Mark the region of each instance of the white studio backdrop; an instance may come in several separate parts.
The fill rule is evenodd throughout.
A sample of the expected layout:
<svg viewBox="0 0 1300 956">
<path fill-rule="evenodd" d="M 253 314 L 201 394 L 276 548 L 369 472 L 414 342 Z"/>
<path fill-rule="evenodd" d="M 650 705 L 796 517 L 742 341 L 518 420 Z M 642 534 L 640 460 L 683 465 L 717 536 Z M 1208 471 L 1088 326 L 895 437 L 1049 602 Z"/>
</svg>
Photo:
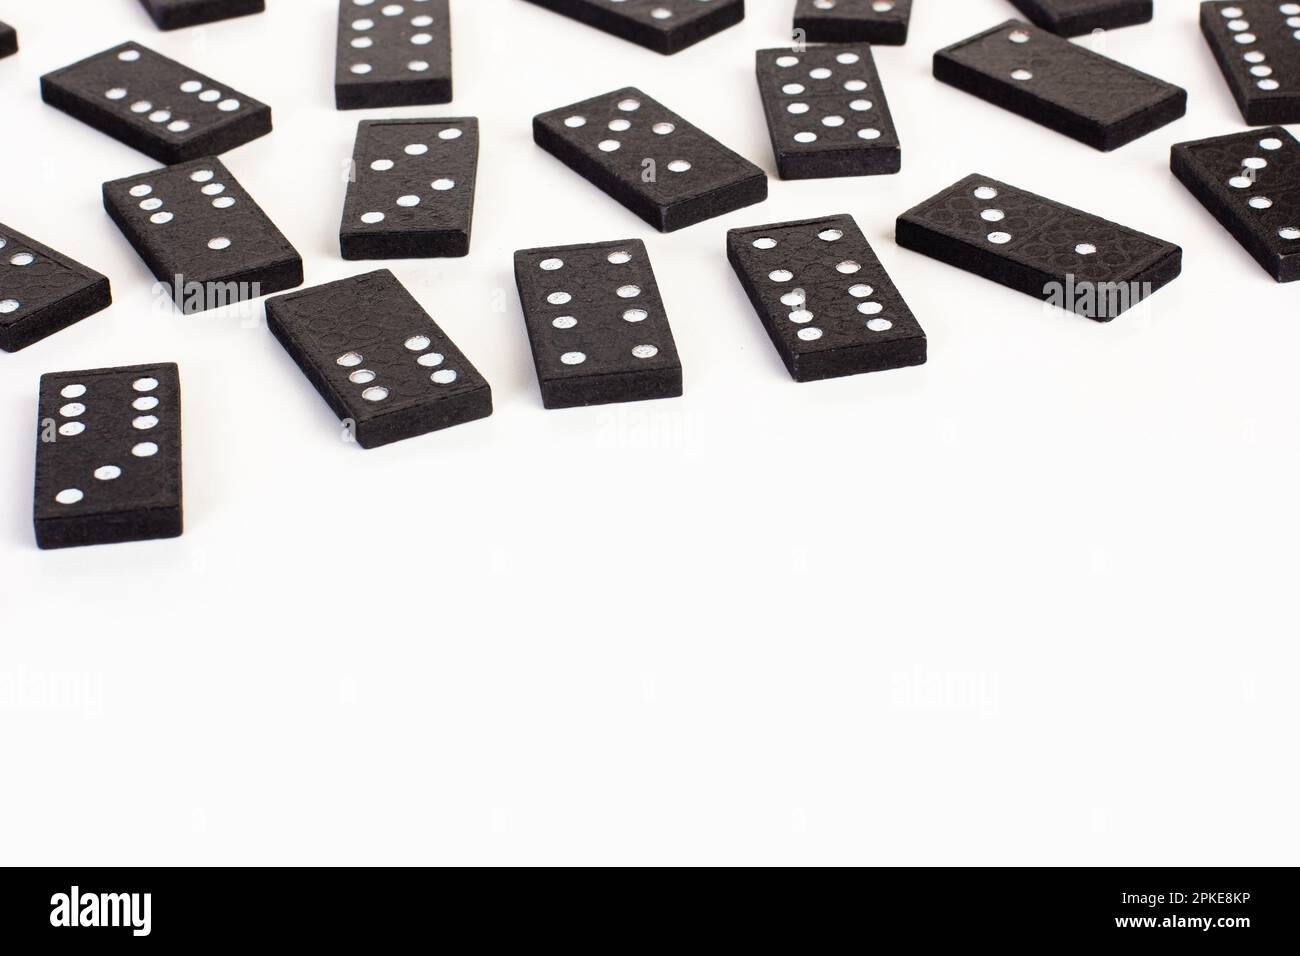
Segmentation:
<svg viewBox="0 0 1300 956">
<path fill-rule="evenodd" d="M 522 863 L 1282 864 L 1296 861 L 1296 619 L 1300 287 L 1277 286 L 1168 172 L 1169 145 L 1245 128 L 1196 25 L 1196 3 L 1163 0 L 1153 23 L 1084 41 L 1190 91 L 1188 117 L 1106 155 L 938 83 L 929 74 L 933 51 L 1016 14 L 1004 0 L 917 0 L 908 46 L 875 51 L 905 153 L 899 176 L 801 182 L 777 181 L 753 72 L 753 51 L 787 42 L 793 0 L 751 0 L 745 23 L 668 59 L 518 0 L 453 0 L 456 101 L 451 106 L 339 113 L 333 109 L 334 2 L 270 0 L 266 14 L 164 35 L 134 0 L 0 1 L 24 48 L 0 64 L 0 219 L 111 277 L 113 308 L 19 353 L 0 356 L 0 766 L 0 857 L 9 864 Z M 39 75 L 131 38 L 273 105 L 276 132 L 224 156 L 228 166 L 303 254 L 309 286 L 389 265 L 495 387 L 491 419 L 368 452 L 340 442 L 338 422 L 263 326 L 261 302 L 186 318 L 159 306 L 148 271 L 101 209 L 100 183 L 154 168 L 153 161 L 40 102 Z M 56 552 L 37 551 L 30 528 L 36 385 L 41 372 L 176 360 L 184 397 L 186 535 L 176 540 Z M 972 171 L 986 174 L 1183 245 L 1184 276 L 1109 326 L 1074 317 L 894 245 L 895 216 Z M 790 382 L 724 257 L 726 229 L 852 212 L 930 337 L 928 365 L 800 386 Z M 647 241 L 684 363 L 685 397 L 663 403 L 543 411 L 512 279 L 514 249 L 634 237 Z M 770 172 L 768 202 L 663 236 L 531 143 L 532 115 L 625 85 L 637 85 Z M 483 135 L 472 253 L 467 259 L 345 264 L 336 248 L 346 165 L 362 117 L 479 116 Z"/>
</svg>

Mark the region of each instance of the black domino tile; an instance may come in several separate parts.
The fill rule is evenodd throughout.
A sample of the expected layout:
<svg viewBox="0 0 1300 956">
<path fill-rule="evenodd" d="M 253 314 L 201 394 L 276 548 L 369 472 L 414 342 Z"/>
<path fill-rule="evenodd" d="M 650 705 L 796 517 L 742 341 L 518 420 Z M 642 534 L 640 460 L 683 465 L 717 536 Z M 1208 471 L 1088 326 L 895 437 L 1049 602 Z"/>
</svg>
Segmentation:
<svg viewBox="0 0 1300 956">
<path fill-rule="evenodd" d="M 145 8 L 160 30 L 171 30 L 200 25 L 263 12 L 265 8 L 265 0 L 141 0 Z"/>
<path fill-rule="evenodd" d="M 336 108 L 344 110 L 450 103 L 453 96 L 451 30 L 448 0 L 404 0 L 395 3 L 384 0 L 339 0 L 335 88 Z"/>
<path fill-rule="evenodd" d="M 934 74 L 939 80 L 1102 151 L 1114 150 L 1185 115 L 1187 95 L 1183 89 L 1133 69 L 1037 27 L 1018 20 L 1011 20 L 934 54 Z"/>
<path fill-rule="evenodd" d="M 815 219 L 733 229 L 727 235 L 728 258 L 793 380 L 805 382 L 925 364 L 927 357 L 927 337 L 852 217 L 842 214 Z"/>
<path fill-rule="evenodd" d="M 34 501 L 35 536 L 39 548 L 51 549 L 176 537 L 182 533 L 182 471 L 180 382 L 177 366 L 171 363 L 45 374 L 40 378 Z"/>
<path fill-rule="evenodd" d="M 492 411 L 491 389 L 483 377 L 389 270 L 380 270 L 267 300 L 268 327 L 362 448 L 373 448 L 489 416 Z"/>
<path fill-rule="evenodd" d="M 797 0 L 794 15 L 794 27 L 799 38 L 809 42 L 846 43 L 863 42 L 880 45 L 904 45 L 908 37 L 912 0 Z"/>
<path fill-rule="evenodd" d="M 1300 3 L 1277 0 L 1237 0 L 1233 2 L 1204 2 L 1200 9 L 1201 28 L 1245 120 L 1249 125 L 1259 126 L 1300 123 Z"/>
<path fill-rule="evenodd" d="M 1284 127 L 1271 127 L 1173 145 L 1170 166 L 1176 176 L 1277 282 L 1300 281 L 1300 143 Z"/>
<path fill-rule="evenodd" d="M 980 175 L 971 175 L 898 217 L 895 236 L 899 245 L 1098 321 L 1110 321 L 1177 277 L 1181 271 L 1182 250 L 1173 244 Z"/>
<path fill-rule="evenodd" d="M 219 159 L 210 157 L 106 183 L 102 188 L 104 208 L 183 312 L 196 313 L 295 287 L 303 282 L 303 264 L 299 254 Z"/>
<path fill-rule="evenodd" d="M 827 178 L 898 173 L 901 167 L 901 147 L 869 45 L 863 43 L 805 47 L 802 51 L 781 48 L 757 51 L 756 58 L 757 77 L 780 178 L 785 179 Z"/>
<path fill-rule="evenodd" d="M 515 276 L 544 406 L 555 409 L 677 397 L 683 393 L 682 366 L 646 247 L 640 240 L 628 240 L 523 250 L 515 253 Z"/>
<path fill-rule="evenodd" d="M 176 164 L 200 157 L 223 153 L 269 133 L 273 127 L 270 107 L 136 43 L 126 43 L 41 77 L 41 90 L 45 102 L 165 164 Z"/>
<path fill-rule="evenodd" d="M 1061 37 L 1074 37 L 1100 30 L 1111 30 L 1150 22 L 1153 17 L 1153 0 L 1011 0 L 1026 18 L 1036 25 Z"/>
<path fill-rule="evenodd" d="M 745 15 L 745 0 L 530 0 L 530 2 L 664 55 L 674 54 L 741 22 Z"/>
<path fill-rule="evenodd" d="M 767 179 L 762 170 L 636 88 L 629 87 L 539 115 L 533 120 L 535 142 L 660 231 L 669 233 L 767 199 Z"/>
<path fill-rule="evenodd" d="M 0 22 L 0 58 L 8 57 L 18 52 L 19 47 L 17 31 L 11 26 L 1 21 Z"/>
<path fill-rule="evenodd" d="M 5 225 L 0 223 L 0 349 L 7 352 L 17 351 L 106 308 L 112 303 L 109 280 L 102 275 Z"/>
<path fill-rule="evenodd" d="M 479 145 L 478 122 L 476 118 L 449 118 L 445 119 L 364 121 L 359 124 L 340 232 L 341 257 L 348 260 L 446 257 L 467 256 L 470 246 Z"/>
</svg>

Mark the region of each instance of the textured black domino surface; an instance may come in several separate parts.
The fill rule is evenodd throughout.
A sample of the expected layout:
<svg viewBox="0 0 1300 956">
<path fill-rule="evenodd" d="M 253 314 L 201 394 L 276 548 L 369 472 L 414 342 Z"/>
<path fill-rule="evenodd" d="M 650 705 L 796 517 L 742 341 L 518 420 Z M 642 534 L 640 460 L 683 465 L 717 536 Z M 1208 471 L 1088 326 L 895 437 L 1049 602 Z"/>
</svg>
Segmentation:
<svg viewBox="0 0 1300 956">
<path fill-rule="evenodd" d="M 0 350 L 11 352 L 21 349 L 108 307 L 111 303 L 110 285 L 106 277 L 5 225 L 0 222 Z"/>
<path fill-rule="evenodd" d="M 220 154 L 269 133 L 273 127 L 270 107 L 136 43 L 126 43 L 41 77 L 41 90 L 45 102 L 165 164 L 174 164 L 204 156 Z"/>
<path fill-rule="evenodd" d="M 489 416 L 492 411 L 491 389 L 482 376 L 389 270 L 380 270 L 271 299 L 265 304 L 269 328 L 342 422 L 349 423 L 358 445 L 372 448 Z"/>
<path fill-rule="evenodd" d="M 103 184 L 104 208 L 162 285 L 168 287 L 179 308 L 188 313 L 200 312 L 301 285 L 304 267 L 298 253 L 218 158 L 210 157 Z"/>
<path fill-rule="evenodd" d="M 175 363 L 45 374 L 40 379 L 33 520 L 38 547 L 49 549 L 174 537 L 182 533 L 182 471 L 180 382 Z"/>
<path fill-rule="evenodd" d="M 756 59 L 757 79 L 781 179 L 824 178 L 898 173 L 901 167 L 901 147 L 869 45 L 838 44 L 825 46 L 811 46 L 797 52 L 788 48 L 757 51 Z"/>
<path fill-rule="evenodd" d="M 12 26 L 0 21 L 0 59 L 15 54 L 18 50 L 18 38 L 16 30 Z"/>
<path fill-rule="evenodd" d="M 160 30 L 173 30 L 263 12 L 265 8 L 265 0 L 140 0 Z"/>
<path fill-rule="evenodd" d="M 1246 122 L 1256 126 L 1300 123 L 1300 3 L 1277 0 L 1238 0 L 1234 2 L 1204 2 L 1200 9 L 1201 28 Z"/>
<path fill-rule="evenodd" d="M 971 175 L 898 217 L 895 237 L 900 245 L 1098 321 L 1109 321 L 1177 277 L 1181 270 L 1182 250 L 1178 246 L 981 175 Z"/>
<path fill-rule="evenodd" d="M 742 21 L 745 14 L 744 0 L 529 0 L 533 3 L 664 55 L 674 54 Z"/>
<path fill-rule="evenodd" d="M 339 0 L 335 90 L 337 109 L 344 110 L 449 103 L 453 97 L 451 37 L 448 0 L 403 0 L 399 4 L 380 0 Z"/>
<path fill-rule="evenodd" d="M 794 17 L 794 29 L 801 32 L 804 41 L 840 43 L 861 42 L 882 45 L 901 45 L 906 43 L 909 28 L 912 0 L 797 0 Z"/>
<path fill-rule="evenodd" d="M 1047 31 L 1021 21 L 1011 20 L 934 54 L 934 77 L 980 98 L 1103 151 L 1111 151 L 1185 115 L 1187 91 L 1098 54 Z"/>
<path fill-rule="evenodd" d="M 1153 17 L 1153 0 L 1011 0 L 1025 17 L 1038 26 L 1062 37 L 1075 37 L 1097 30 L 1110 30 L 1150 22 Z"/>
<path fill-rule="evenodd" d="M 926 335 L 850 214 L 842 214 L 815 219 L 730 230 L 727 237 L 728 258 L 792 378 L 804 382 L 924 364 L 928 355 Z"/>
<path fill-rule="evenodd" d="M 537 116 L 533 121 L 535 142 L 660 231 L 671 232 L 767 199 L 767 178 L 762 170 L 636 88 L 628 87 Z"/>
<path fill-rule="evenodd" d="M 450 119 L 363 121 L 359 124 L 353 158 L 353 175 L 348 187 L 340 232 L 341 257 L 348 260 L 447 257 L 465 256 L 469 252 L 473 215 L 479 143 L 478 122 L 474 117 Z"/>
<path fill-rule="evenodd" d="M 544 405 L 551 409 L 676 397 L 683 393 L 682 366 L 646 248 L 640 240 L 621 241 L 525 250 L 515 253 L 515 275 Z"/>
<path fill-rule="evenodd" d="M 1282 127 L 1272 127 L 1179 144 L 1172 147 L 1171 168 L 1176 176 L 1277 282 L 1300 281 L 1300 143 Z"/>
</svg>

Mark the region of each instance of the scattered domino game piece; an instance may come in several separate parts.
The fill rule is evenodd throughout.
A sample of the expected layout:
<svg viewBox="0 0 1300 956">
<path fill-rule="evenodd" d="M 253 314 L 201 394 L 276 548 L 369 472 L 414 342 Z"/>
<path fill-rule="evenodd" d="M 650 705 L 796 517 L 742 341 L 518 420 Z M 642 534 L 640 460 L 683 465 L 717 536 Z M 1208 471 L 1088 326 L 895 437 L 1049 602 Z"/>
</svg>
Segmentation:
<svg viewBox="0 0 1300 956">
<path fill-rule="evenodd" d="M 362 448 L 369 449 L 490 416 L 492 409 L 491 386 L 389 270 L 380 270 L 270 299 L 266 304 L 268 327 Z"/>
<path fill-rule="evenodd" d="M 19 49 L 17 31 L 11 26 L 0 20 L 0 59 L 17 53 Z"/>
<path fill-rule="evenodd" d="M 136 43 L 125 43 L 40 78 L 43 101 L 164 164 L 175 164 L 204 156 L 220 154 L 271 132 L 272 126 L 270 107 Z"/>
<path fill-rule="evenodd" d="M 1150 22 L 1153 18 L 1153 0 L 1010 0 L 1026 18 L 1036 25 L 1061 37 L 1074 37 L 1100 30 L 1111 30 Z"/>
<path fill-rule="evenodd" d="M 1201 29 L 1246 122 L 1253 126 L 1261 126 L 1300 123 L 1300 3 L 1275 0 L 1237 0 L 1233 2 L 1203 2 L 1200 8 Z"/>
<path fill-rule="evenodd" d="M 897 173 L 901 167 L 901 147 L 869 45 L 837 45 L 805 47 L 801 52 L 788 49 L 759 50 L 756 56 L 758 82 L 780 177 L 786 180 L 888 174 Z"/>
<path fill-rule="evenodd" d="M 174 30 L 264 12 L 266 0 L 141 0 L 146 10 L 160 30 Z"/>
<path fill-rule="evenodd" d="M 335 86 L 336 108 L 342 110 L 450 103 L 453 97 L 450 17 L 448 0 L 405 0 L 401 3 L 389 3 L 382 0 L 339 0 L 339 14 Z"/>
<path fill-rule="evenodd" d="M 555 409 L 677 397 L 683 392 L 682 367 L 645 244 L 638 240 L 619 241 L 523 250 L 515 253 L 515 277 L 545 409 Z"/>
<path fill-rule="evenodd" d="M 6 352 L 18 351 L 111 305 L 110 283 L 106 277 L 0 223 L 0 349 Z"/>
<path fill-rule="evenodd" d="M 1181 182 L 1277 282 L 1300 281 L 1300 143 L 1283 127 L 1259 129 L 1174 145 L 1171 152 L 1171 169 Z"/>
<path fill-rule="evenodd" d="M 40 379 L 34 503 L 35 535 L 39 548 L 51 549 L 176 537 L 182 533 L 181 397 L 178 369 L 174 363 L 45 374 Z"/>
<path fill-rule="evenodd" d="M 303 281 L 302 258 L 218 158 L 210 157 L 103 184 L 102 194 L 106 211 L 182 311 L 188 314 L 210 310 L 300 285 Z"/>
<path fill-rule="evenodd" d="M 668 55 L 674 54 L 741 22 L 746 14 L 743 0 L 618 0 L 530 0 L 530 2 L 661 54 Z"/>
<path fill-rule="evenodd" d="M 1185 115 L 1187 95 L 1183 89 L 1119 63 L 1051 33 L 1018 20 L 1012 20 L 939 51 L 934 58 L 934 76 L 941 81 L 1102 151 L 1112 151 Z"/>
<path fill-rule="evenodd" d="M 909 28 L 912 0 L 797 0 L 794 15 L 794 27 L 797 34 L 801 31 L 801 39 L 810 42 L 845 43 L 863 42 L 879 45 L 902 45 L 906 43 Z"/>
<path fill-rule="evenodd" d="M 341 255 L 346 260 L 451 257 L 467 256 L 470 246 L 479 146 L 478 121 L 474 118 L 366 121 L 359 124 L 340 232 Z"/>
<path fill-rule="evenodd" d="M 765 200 L 768 188 L 765 172 L 636 88 L 628 87 L 534 117 L 534 136 L 536 143 L 663 233 L 675 231 Z"/>
<path fill-rule="evenodd" d="M 983 176 L 971 175 L 900 216 L 896 225 L 897 244 L 1097 321 L 1110 321 L 1180 275 L 1183 251 L 1178 246 Z"/>
<path fill-rule="evenodd" d="M 728 258 L 793 380 L 804 382 L 925 364 L 927 357 L 927 337 L 850 214 L 731 230 L 727 236 Z"/>
</svg>

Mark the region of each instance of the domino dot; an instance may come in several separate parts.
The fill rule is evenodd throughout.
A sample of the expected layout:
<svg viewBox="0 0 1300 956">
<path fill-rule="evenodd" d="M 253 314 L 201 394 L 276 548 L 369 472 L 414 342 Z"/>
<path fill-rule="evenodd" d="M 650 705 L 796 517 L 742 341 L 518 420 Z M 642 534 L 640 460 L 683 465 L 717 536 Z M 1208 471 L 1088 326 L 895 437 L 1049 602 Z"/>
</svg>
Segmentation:
<svg viewBox="0 0 1300 956">
<path fill-rule="evenodd" d="M 145 184 L 141 184 L 130 188 L 129 193 L 130 195 L 137 198 L 150 195 L 153 191 L 152 186 Z"/>
<path fill-rule="evenodd" d="M 1090 243 L 1081 243 L 1076 245 L 1074 251 L 1078 254 L 1083 256 L 1092 255 L 1097 252 L 1096 246 Z"/>
<path fill-rule="evenodd" d="M 874 318 L 869 320 L 865 323 L 867 328 L 872 331 L 877 332 L 887 331 L 892 328 L 892 322 L 884 318 Z"/>
<path fill-rule="evenodd" d="M 367 49 L 373 46 L 373 40 L 368 37 L 357 37 L 350 40 L 350 45 L 355 49 Z"/>
<path fill-rule="evenodd" d="M 573 298 L 568 292 L 553 292 L 546 297 L 549 304 L 556 305 L 564 305 L 569 303 Z"/>
<path fill-rule="evenodd" d="M 425 28 L 433 25 L 433 21 L 432 17 L 424 15 L 414 17 L 410 22 L 412 26 L 419 28 Z"/>
<path fill-rule="evenodd" d="M 816 134 L 808 131 L 802 131 L 794 135 L 795 141 L 802 143 L 811 143 L 817 140 Z"/>
<path fill-rule="evenodd" d="M 376 224 L 384 221 L 385 217 L 384 213 L 372 211 L 362 214 L 361 221 L 366 224 Z"/>
<path fill-rule="evenodd" d="M 443 369 L 434 372 L 429 378 L 434 384 L 443 385 L 449 385 L 456 381 L 458 374 L 455 370 L 449 369 Z"/>
<path fill-rule="evenodd" d="M 350 72 L 357 75 L 362 75 L 370 73 L 372 70 L 372 66 L 367 63 L 357 63 L 350 66 Z"/>
<path fill-rule="evenodd" d="M 798 330 L 797 334 L 798 338 L 804 341 L 814 341 L 820 339 L 823 334 L 821 329 L 813 327 L 806 327 Z"/>
<path fill-rule="evenodd" d="M 201 188 L 201 192 L 206 195 L 213 196 L 221 194 L 225 191 L 225 185 L 220 183 L 211 183 L 202 187 Z"/>
<path fill-rule="evenodd" d="M 1253 208 L 1259 210 L 1270 209 L 1273 205 L 1273 201 L 1267 197 L 1261 196 L 1251 197 L 1248 201 L 1248 205 Z"/>
<path fill-rule="evenodd" d="M 1294 241 L 1300 239 L 1300 228 L 1293 226 L 1286 226 L 1278 229 L 1278 235 L 1283 239 L 1289 241 Z"/>
<path fill-rule="evenodd" d="M 400 197 L 396 200 L 396 204 L 402 207 L 413 207 L 419 204 L 420 200 L 418 196 L 412 195 L 405 195 Z"/>
<path fill-rule="evenodd" d="M 420 355 L 417 359 L 417 364 L 426 367 L 435 367 L 442 364 L 444 357 L 442 354 L 434 352 L 428 352 Z"/>
<path fill-rule="evenodd" d="M 407 339 L 404 344 L 407 349 L 411 351 L 423 351 L 431 346 L 431 341 L 426 335 L 416 335 Z"/>
<path fill-rule="evenodd" d="M 1025 69 L 1016 69 L 1010 73 L 1011 79 L 1024 82 L 1032 79 L 1034 74 L 1030 71 Z"/>
<path fill-rule="evenodd" d="M 639 109 L 641 105 L 639 101 L 630 98 L 620 101 L 618 104 L 618 109 L 625 112 L 634 112 Z"/>
<path fill-rule="evenodd" d="M 433 38 L 431 34 L 425 33 L 417 33 L 411 37 L 410 42 L 414 45 L 427 45 L 431 43 Z"/>
<path fill-rule="evenodd" d="M 388 398 L 389 394 L 388 389 L 382 386 L 373 386 L 366 389 L 361 393 L 363 399 L 372 402 L 379 402 Z"/>
<path fill-rule="evenodd" d="M 756 248 L 766 250 L 776 247 L 777 243 L 773 238 L 763 237 L 758 239 L 754 240 L 753 245 Z"/>
<path fill-rule="evenodd" d="M 35 256 L 29 253 L 19 253 L 10 258 L 10 264 L 16 266 L 21 267 L 29 265 L 35 261 Z"/>
<path fill-rule="evenodd" d="M 634 298 L 640 295 L 641 291 L 640 287 L 635 285 L 625 285 L 620 287 L 615 291 L 619 298 Z"/>
<path fill-rule="evenodd" d="M 72 399 L 83 397 L 87 391 L 86 387 L 81 384 L 73 384 L 64 387 L 60 392 L 61 397 Z"/>
<path fill-rule="evenodd" d="M 172 132 L 179 133 L 188 131 L 192 126 L 189 122 L 182 120 L 178 120 L 168 124 L 167 129 Z"/>
<path fill-rule="evenodd" d="M 120 467 L 113 465 L 106 465 L 98 468 L 92 473 L 97 480 L 106 481 L 111 481 L 116 479 L 121 476 L 122 471 Z"/>
<path fill-rule="evenodd" d="M 1258 157 L 1250 157 L 1242 160 L 1242 166 L 1247 169 L 1258 170 L 1268 167 L 1267 161 Z"/>
<path fill-rule="evenodd" d="M 126 62 L 134 62 L 139 60 L 141 55 L 139 51 L 135 50 L 126 50 L 119 53 L 118 56 L 119 60 Z"/>
<path fill-rule="evenodd" d="M 856 308 L 859 313 L 866 315 L 876 315 L 883 311 L 883 306 L 878 301 L 861 302 Z"/>
<path fill-rule="evenodd" d="M 619 118 L 609 122 L 608 127 L 611 131 L 622 132 L 630 129 L 632 124 L 628 120 Z"/>
<path fill-rule="evenodd" d="M 563 364 L 570 365 L 579 365 L 586 361 L 586 355 L 581 352 L 568 352 L 561 355 L 560 359 Z"/>
<path fill-rule="evenodd" d="M 639 359 L 647 359 L 652 358 L 657 355 L 659 351 L 655 345 L 643 344 L 635 346 L 631 351 L 633 356 Z"/>
<path fill-rule="evenodd" d="M 236 204 L 236 200 L 232 197 L 221 197 L 213 200 L 212 204 L 215 208 L 222 209 L 230 208 Z"/>
<path fill-rule="evenodd" d="M 579 128 L 585 125 L 586 121 L 585 117 L 579 116 L 571 116 L 563 120 L 567 128 Z"/>
<path fill-rule="evenodd" d="M 880 131 L 874 128 L 865 128 L 858 131 L 858 136 L 861 138 L 870 140 L 879 138 L 881 134 Z"/>
<path fill-rule="evenodd" d="M 407 65 L 409 71 L 416 72 L 422 72 L 426 71 L 431 67 L 427 61 L 419 60 L 412 60 Z"/>
<path fill-rule="evenodd" d="M 988 236 L 988 241 L 994 244 L 1005 244 L 1011 241 L 1011 235 L 1005 232 L 999 232 L 990 233 Z"/>
<path fill-rule="evenodd" d="M 1005 214 L 1002 210 L 996 209 L 987 209 L 981 211 L 980 215 L 983 220 L 990 222 L 997 222 L 1001 221 L 1005 218 Z"/>
<path fill-rule="evenodd" d="M 1253 184 L 1251 177 L 1241 176 L 1234 176 L 1228 180 L 1228 184 L 1234 188 L 1239 189 L 1249 189 Z"/>
<path fill-rule="evenodd" d="M 791 307 L 795 307 L 803 305 L 807 299 L 805 293 L 801 290 L 796 289 L 788 293 L 783 294 L 780 299 L 781 303 Z"/>
<path fill-rule="evenodd" d="M 147 392 L 152 391 L 157 388 L 159 383 L 155 378 L 149 377 L 143 377 L 132 382 L 132 388 L 138 392 Z"/>
<path fill-rule="evenodd" d="M 157 417 L 150 415 L 136 417 L 131 424 L 138 430 L 148 430 L 154 428 L 160 422 Z"/>
<path fill-rule="evenodd" d="M 429 151 L 427 145 L 421 144 L 410 144 L 404 148 L 404 152 L 408 155 L 416 156 L 425 154 Z"/>
<path fill-rule="evenodd" d="M 815 68 L 809 72 L 809 76 L 814 79 L 827 79 L 831 77 L 832 71 L 826 68 Z"/>
<path fill-rule="evenodd" d="M 142 100 L 133 103 L 129 109 L 138 114 L 143 114 L 152 111 L 153 105 L 150 101 Z"/>
<path fill-rule="evenodd" d="M 218 109 L 224 112 L 232 112 L 236 111 L 240 108 L 241 104 L 238 100 L 232 99 L 224 99 L 218 105 Z"/>
<path fill-rule="evenodd" d="M 864 298 L 873 294 L 874 290 L 870 285 L 862 284 L 857 284 L 849 288 L 849 294 L 857 298 Z"/>
<path fill-rule="evenodd" d="M 460 138 L 464 134 L 461 129 L 454 127 L 449 127 L 438 132 L 438 137 L 443 140 L 454 140 Z"/>
<path fill-rule="evenodd" d="M 599 143 L 598 147 L 601 151 L 608 152 L 612 152 L 618 150 L 622 144 L 616 140 L 604 140 Z"/>
<path fill-rule="evenodd" d="M 157 444 L 152 442 L 143 442 L 135 445 L 132 449 L 132 455 L 136 457 L 151 457 L 157 454 L 159 448 Z"/>
<path fill-rule="evenodd" d="M 202 83 L 196 80 L 190 80 L 182 83 L 179 88 L 183 92 L 192 94 L 202 91 Z"/>
<path fill-rule="evenodd" d="M 226 237 L 214 237 L 207 242 L 208 248 L 217 251 L 223 250 L 229 248 L 232 244 L 230 239 Z"/>
<path fill-rule="evenodd" d="M 566 330 L 577 326 L 577 319 L 572 316 L 561 316 L 556 318 L 552 322 L 552 326 L 558 329 Z"/>
<path fill-rule="evenodd" d="M 851 260 L 847 260 L 839 263 L 836 267 L 837 271 L 843 274 L 853 274 L 858 272 L 861 268 L 860 264 Z"/>
<path fill-rule="evenodd" d="M 86 409 L 85 404 L 73 402 L 61 407 L 59 411 L 60 415 L 67 417 L 77 417 L 84 413 Z"/>
<path fill-rule="evenodd" d="M 632 323 L 643 321 L 648 317 L 648 313 L 645 309 L 634 308 L 625 311 L 622 316 L 624 320 Z"/>
<path fill-rule="evenodd" d="M 801 115 L 809 112 L 810 108 L 808 104 L 801 102 L 796 102 L 788 105 L 787 108 L 787 112 L 797 115 Z"/>
<path fill-rule="evenodd" d="M 82 491 L 74 488 L 62 490 L 55 496 L 55 500 L 60 504 L 67 505 L 75 504 L 83 500 L 84 496 Z"/>
<path fill-rule="evenodd" d="M 785 282 L 793 279 L 793 273 L 787 270 L 779 269 L 769 273 L 769 279 L 775 282 Z"/>
<path fill-rule="evenodd" d="M 814 313 L 805 309 L 796 309 L 789 314 L 789 320 L 797 324 L 801 324 L 809 322 L 814 318 Z"/>
<path fill-rule="evenodd" d="M 199 99 L 204 102 L 216 102 L 221 99 L 222 95 L 220 92 L 214 89 L 208 89 L 199 94 Z"/>
<path fill-rule="evenodd" d="M 563 260 L 558 258 L 549 258 L 542 260 L 539 264 L 539 268 L 545 271 L 555 271 L 563 268 L 564 264 Z"/>
<path fill-rule="evenodd" d="M 150 396 L 142 396 L 133 401 L 132 406 L 135 410 L 142 411 L 150 411 L 158 406 L 159 401 L 156 397 Z"/>
<path fill-rule="evenodd" d="M 72 421 L 59 426 L 58 433 L 66 437 L 74 437 L 84 432 L 86 427 L 81 421 Z"/>
<path fill-rule="evenodd" d="M 1029 42 L 1030 36 L 1025 30 L 1014 30 L 1008 35 L 1008 39 L 1013 43 L 1022 44 Z"/>
<path fill-rule="evenodd" d="M 675 125 L 669 122 L 660 122 L 655 124 L 652 126 L 652 130 L 655 134 L 662 135 L 668 135 L 675 131 Z"/>
<path fill-rule="evenodd" d="M 849 80 L 844 83 L 844 90 L 851 92 L 860 92 L 867 89 L 867 85 L 865 81 L 859 80 Z"/>
<path fill-rule="evenodd" d="M 689 171 L 692 167 L 690 162 L 683 160 L 673 160 L 668 164 L 668 168 L 671 172 L 682 173 Z"/>
<path fill-rule="evenodd" d="M 1282 149 L 1283 143 L 1280 139 L 1271 137 L 1261 140 L 1259 144 L 1263 149 L 1272 151 Z"/>
<path fill-rule="evenodd" d="M 10 314 L 20 308 L 21 303 L 17 300 L 10 298 L 8 299 L 0 300 L 0 314 Z"/>
<path fill-rule="evenodd" d="M 986 186 L 980 186 L 975 189 L 973 193 L 976 199 L 989 200 L 996 198 L 998 194 L 997 190 L 992 187 Z"/>
<path fill-rule="evenodd" d="M 211 181 L 214 177 L 214 171 L 207 169 L 197 170 L 190 175 L 190 179 L 195 182 L 204 183 Z"/>
<path fill-rule="evenodd" d="M 835 228 L 831 228 L 822 231 L 818 234 L 818 238 L 827 242 L 832 242 L 840 240 L 843 236 L 843 232 Z"/>
<path fill-rule="evenodd" d="M 359 353 L 353 352 L 349 352 L 339 356 L 336 360 L 336 364 L 345 367 L 355 367 L 361 364 L 363 358 Z"/>
<path fill-rule="evenodd" d="M 370 168 L 374 171 L 383 172 L 392 170 L 396 164 L 392 160 L 384 159 L 379 160 L 376 160 L 370 164 Z"/>
<path fill-rule="evenodd" d="M 612 264 L 618 265 L 625 264 L 631 260 L 631 256 L 627 251 L 620 250 L 610 253 L 606 260 Z"/>
<path fill-rule="evenodd" d="M 874 107 L 872 101 L 864 99 L 853 100 L 849 105 L 851 110 L 862 112 L 869 111 Z"/>
<path fill-rule="evenodd" d="M 839 54 L 836 58 L 837 62 L 841 64 L 848 65 L 859 63 L 860 58 L 857 54 L 847 52 Z"/>
<path fill-rule="evenodd" d="M 447 191 L 453 189 L 456 185 L 454 180 L 442 178 L 432 182 L 431 185 L 434 190 L 439 191 Z"/>
<path fill-rule="evenodd" d="M 349 374 L 349 381 L 355 384 L 361 385 L 365 385 L 374 381 L 377 376 L 373 371 L 366 369 L 360 369 Z"/>
<path fill-rule="evenodd" d="M 789 68 L 798 64 L 800 60 L 796 57 L 787 55 L 778 57 L 775 62 L 778 67 L 785 68 Z"/>
</svg>

